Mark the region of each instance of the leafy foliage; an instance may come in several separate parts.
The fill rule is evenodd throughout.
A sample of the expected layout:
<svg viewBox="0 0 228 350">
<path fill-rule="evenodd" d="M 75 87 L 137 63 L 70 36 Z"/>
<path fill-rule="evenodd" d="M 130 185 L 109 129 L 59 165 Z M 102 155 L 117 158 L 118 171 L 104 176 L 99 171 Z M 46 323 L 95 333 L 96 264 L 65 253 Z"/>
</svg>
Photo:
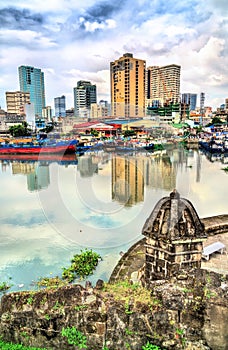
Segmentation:
<svg viewBox="0 0 228 350">
<path fill-rule="evenodd" d="M 42 348 L 30 347 L 24 346 L 21 344 L 16 344 L 5 342 L 1 340 L 0 341 L 0 349 L 3 350 L 47 350 L 46 348 Z"/>
<path fill-rule="evenodd" d="M 66 337 L 69 344 L 77 346 L 80 349 L 87 348 L 86 342 L 87 342 L 85 335 L 74 327 L 66 327 L 68 328 L 63 328 L 61 334 L 64 337 Z"/>
<path fill-rule="evenodd" d="M 10 127 L 9 130 L 10 134 L 15 137 L 22 136 L 27 136 L 31 134 L 31 130 L 27 128 L 29 127 L 28 126 L 27 122 L 23 122 L 22 124 L 15 125 Z"/>
<path fill-rule="evenodd" d="M 95 129 L 91 129 L 91 134 L 96 137 L 98 137 L 99 136 L 99 132 Z"/>
<path fill-rule="evenodd" d="M 127 137 L 136 135 L 135 131 L 133 130 L 125 130 L 124 133 L 124 137 Z"/>
<path fill-rule="evenodd" d="M 71 266 L 68 268 L 63 268 L 62 279 L 66 279 L 70 282 L 74 281 L 77 278 L 83 279 L 88 276 L 92 274 L 101 258 L 101 256 L 95 252 L 91 250 L 86 249 L 79 254 L 74 255 L 73 259 L 71 261 Z"/>
<path fill-rule="evenodd" d="M 8 290 L 11 286 L 6 283 L 7 282 L 3 282 L 1 283 L 0 284 L 0 292 Z"/>
<path fill-rule="evenodd" d="M 147 342 L 145 346 L 142 346 L 142 350 L 161 350 L 161 348 L 159 346 L 151 344 L 150 342 Z"/>
</svg>

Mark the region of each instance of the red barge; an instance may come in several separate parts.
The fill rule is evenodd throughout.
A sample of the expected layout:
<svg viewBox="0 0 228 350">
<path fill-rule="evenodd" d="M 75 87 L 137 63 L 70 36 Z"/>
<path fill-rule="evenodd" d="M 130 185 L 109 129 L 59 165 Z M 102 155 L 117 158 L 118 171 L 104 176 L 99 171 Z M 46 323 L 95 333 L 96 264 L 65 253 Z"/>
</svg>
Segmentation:
<svg viewBox="0 0 228 350">
<path fill-rule="evenodd" d="M 0 147 L 0 154 L 8 154 L 6 155 L 12 154 L 17 155 L 24 154 L 34 154 L 38 155 L 49 154 L 72 154 L 76 152 L 76 143 L 73 141 L 59 141 L 59 142 L 47 144 L 41 144 L 43 145 L 37 144 L 28 143 L 22 144 L 1 144 Z"/>
</svg>

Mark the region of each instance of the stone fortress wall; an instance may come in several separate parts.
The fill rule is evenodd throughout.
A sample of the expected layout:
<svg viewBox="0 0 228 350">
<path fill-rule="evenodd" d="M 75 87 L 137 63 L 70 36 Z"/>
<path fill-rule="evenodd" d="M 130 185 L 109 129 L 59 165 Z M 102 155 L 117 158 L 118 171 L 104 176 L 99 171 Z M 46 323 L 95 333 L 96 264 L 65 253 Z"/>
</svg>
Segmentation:
<svg viewBox="0 0 228 350">
<path fill-rule="evenodd" d="M 209 240 L 217 237 L 221 240 L 227 240 L 228 232 L 228 215 L 217 216 L 200 220 L 189 203 L 181 199 L 175 192 L 159 203 L 144 226 L 145 237 L 133 245 L 122 257 L 113 271 L 109 283 L 116 288 L 112 290 L 106 288 L 103 281 L 99 280 L 94 288 L 88 281 L 85 288 L 80 285 L 71 285 L 52 290 L 43 290 L 36 292 L 17 292 L 4 295 L 1 300 L 0 311 L 0 333 L 5 340 L 58 350 L 73 349 L 61 335 L 62 328 L 74 326 L 86 336 L 88 350 L 102 350 L 105 346 L 110 350 L 120 350 L 125 349 L 140 350 L 148 341 L 159 346 L 163 349 L 210 350 L 226 350 L 228 346 L 228 281 L 227 268 L 225 272 L 207 265 L 210 261 L 203 262 L 199 258 L 204 244 Z M 173 217 L 166 212 L 173 209 L 178 213 L 176 219 L 157 226 L 157 218 L 162 214 L 164 218 Z M 153 278 L 145 274 L 146 266 L 152 271 Z M 223 260 L 227 259 L 227 254 L 220 254 Z M 161 276 L 157 273 L 161 266 Z M 190 238 L 193 233 L 193 246 Z M 158 233 L 162 229 L 162 236 Z M 146 288 L 140 287 L 142 283 Z M 193 221 L 197 221 L 195 227 Z M 171 221 L 171 230 L 169 226 Z M 150 245 L 148 249 L 148 240 Z"/>
</svg>

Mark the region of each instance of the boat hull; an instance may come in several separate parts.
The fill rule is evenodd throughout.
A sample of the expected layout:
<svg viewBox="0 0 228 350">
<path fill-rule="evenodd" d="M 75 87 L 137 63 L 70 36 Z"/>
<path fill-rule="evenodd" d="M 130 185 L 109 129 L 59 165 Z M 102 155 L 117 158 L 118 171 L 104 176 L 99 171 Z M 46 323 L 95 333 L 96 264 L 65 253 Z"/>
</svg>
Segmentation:
<svg viewBox="0 0 228 350">
<path fill-rule="evenodd" d="M 62 145 L 58 146 L 26 146 L 22 147 L 18 146 L 4 146 L 0 147 L 0 154 L 50 154 L 70 154 L 75 153 L 76 149 L 76 145 Z"/>
</svg>

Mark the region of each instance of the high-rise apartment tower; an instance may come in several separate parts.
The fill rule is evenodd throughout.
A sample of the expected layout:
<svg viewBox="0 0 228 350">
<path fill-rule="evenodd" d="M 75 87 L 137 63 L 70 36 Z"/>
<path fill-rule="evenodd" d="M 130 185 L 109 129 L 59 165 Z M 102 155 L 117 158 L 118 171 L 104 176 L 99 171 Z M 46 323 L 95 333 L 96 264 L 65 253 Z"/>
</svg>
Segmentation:
<svg viewBox="0 0 228 350">
<path fill-rule="evenodd" d="M 174 64 L 170 64 L 172 65 L 167 65 L 162 67 L 156 66 L 151 66 L 147 68 L 146 75 L 146 98 L 153 101 L 160 101 L 160 105 L 163 106 L 171 102 L 176 103 L 180 102 L 180 76 L 181 66 Z"/>
<path fill-rule="evenodd" d="M 91 82 L 87 81 L 78 81 L 77 83 L 77 87 L 73 88 L 74 94 L 74 112 L 75 116 L 85 116 L 89 117 L 90 115 L 90 110 L 91 104 L 96 103 L 97 103 L 97 98 L 96 85 L 92 85 Z"/>
<path fill-rule="evenodd" d="M 6 92 L 6 96 L 7 112 L 10 113 L 14 113 L 20 115 L 25 114 L 25 105 L 30 103 L 30 93 L 28 92 L 14 91 L 16 92 Z"/>
<path fill-rule="evenodd" d="M 39 68 L 35 68 L 31 66 L 21 66 L 18 68 L 19 74 L 20 91 L 25 92 L 29 92 L 30 94 L 30 103 L 34 103 L 35 113 L 36 116 L 42 117 L 42 110 L 45 106 L 45 98 L 44 77 L 44 73 Z"/>
<path fill-rule="evenodd" d="M 144 117 L 145 113 L 145 68 L 146 62 L 144 60 L 133 58 L 133 55 L 130 53 L 125 53 L 123 56 L 113 62 L 110 63 L 110 71 L 111 93 L 111 101 L 112 115 L 116 117 Z"/>
</svg>

